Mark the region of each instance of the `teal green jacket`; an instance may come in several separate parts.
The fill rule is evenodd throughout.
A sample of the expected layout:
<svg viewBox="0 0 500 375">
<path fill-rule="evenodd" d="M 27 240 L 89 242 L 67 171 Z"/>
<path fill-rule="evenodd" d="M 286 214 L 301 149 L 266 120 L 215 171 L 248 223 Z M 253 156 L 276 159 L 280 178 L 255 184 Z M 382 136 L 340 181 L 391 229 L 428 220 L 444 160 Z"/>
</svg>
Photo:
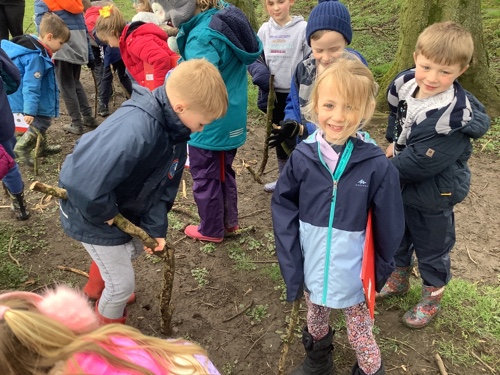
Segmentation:
<svg viewBox="0 0 500 375">
<path fill-rule="evenodd" d="M 226 85 L 229 99 L 229 104 L 226 116 L 206 126 L 202 132 L 192 134 L 189 145 L 208 150 L 223 151 L 235 149 L 243 145 L 246 139 L 247 111 L 247 73 L 246 66 L 255 61 L 262 52 L 262 44 L 251 27 L 245 15 L 238 8 L 224 3 L 224 9 L 212 8 L 195 16 L 188 21 L 180 25 L 177 41 L 182 61 L 197 58 L 204 58 L 213 63 L 219 70 Z"/>
</svg>

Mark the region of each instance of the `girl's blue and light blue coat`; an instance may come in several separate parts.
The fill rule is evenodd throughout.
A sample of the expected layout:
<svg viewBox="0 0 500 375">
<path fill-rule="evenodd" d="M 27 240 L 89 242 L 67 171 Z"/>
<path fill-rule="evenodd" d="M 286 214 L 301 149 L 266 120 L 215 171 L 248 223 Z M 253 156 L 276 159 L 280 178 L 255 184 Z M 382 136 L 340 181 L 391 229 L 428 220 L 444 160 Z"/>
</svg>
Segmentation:
<svg viewBox="0 0 500 375">
<path fill-rule="evenodd" d="M 401 241 L 404 230 L 404 217 L 398 172 L 378 146 L 357 138 L 351 138 L 354 147 L 350 158 L 340 179 L 334 182 L 333 172 L 324 160 L 333 158 L 327 153 L 335 151 L 329 147 L 321 147 L 315 132 L 296 147 L 280 176 L 272 198 L 272 214 L 278 259 L 287 288 L 287 301 L 293 301 L 301 297 L 304 285 L 309 294 L 311 301 L 316 304 L 333 308 L 345 308 L 365 301 L 360 275 L 368 210 L 372 207 L 375 247 L 376 291 L 380 290 L 394 269 L 394 254 Z M 335 185 L 337 199 L 333 199 Z"/>
</svg>

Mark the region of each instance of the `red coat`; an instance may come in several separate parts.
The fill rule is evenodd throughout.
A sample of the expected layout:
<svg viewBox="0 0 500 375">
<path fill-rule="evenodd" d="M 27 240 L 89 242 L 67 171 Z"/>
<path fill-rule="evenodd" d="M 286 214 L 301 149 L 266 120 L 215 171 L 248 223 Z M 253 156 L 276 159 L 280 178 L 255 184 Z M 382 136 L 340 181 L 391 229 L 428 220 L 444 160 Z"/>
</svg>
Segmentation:
<svg viewBox="0 0 500 375">
<path fill-rule="evenodd" d="M 168 47 L 167 41 L 168 35 L 159 27 L 151 23 L 140 24 L 137 28 L 135 23 L 126 26 L 120 37 L 120 50 L 122 58 L 127 69 L 136 81 L 141 85 L 151 89 L 163 85 L 165 77 L 168 71 L 175 66 L 176 62 L 179 57 Z M 154 77 L 151 87 L 146 81 L 145 68 L 147 64 L 151 65 Z"/>
</svg>

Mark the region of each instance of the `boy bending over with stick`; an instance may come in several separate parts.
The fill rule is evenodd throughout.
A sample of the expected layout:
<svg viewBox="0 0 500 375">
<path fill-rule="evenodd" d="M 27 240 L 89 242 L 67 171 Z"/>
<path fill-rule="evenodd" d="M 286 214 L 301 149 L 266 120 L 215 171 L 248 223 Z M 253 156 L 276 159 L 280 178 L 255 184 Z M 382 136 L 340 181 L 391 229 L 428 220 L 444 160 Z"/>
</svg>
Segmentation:
<svg viewBox="0 0 500 375">
<path fill-rule="evenodd" d="M 67 200 L 61 200 L 60 213 L 63 229 L 67 235 L 81 242 L 93 260 L 89 273 L 89 281 L 83 290 L 89 298 L 96 299 L 96 311 L 102 323 L 126 323 L 125 305 L 134 301 L 134 272 L 131 261 L 144 250 L 149 253 L 163 250 L 168 226 L 167 214 L 174 203 L 186 158 L 186 143 L 191 133 L 201 131 L 205 125 L 225 115 L 228 103 L 227 91 L 220 74 L 215 66 L 203 59 L 194 59 L 181 64 L 167 75 L 165 84 L 151 92 L 145 88 L 135 85 L 132 97 L 94 131 L 84 135 L 75 147 L 74 152 L 68 155 L 62 167 L 59 185 L 67 190 Z M 155 249 L 148 248 L 113 225 L 113 218 L 119 213 L 144 230 L 159 243 Z"/>
</svg>

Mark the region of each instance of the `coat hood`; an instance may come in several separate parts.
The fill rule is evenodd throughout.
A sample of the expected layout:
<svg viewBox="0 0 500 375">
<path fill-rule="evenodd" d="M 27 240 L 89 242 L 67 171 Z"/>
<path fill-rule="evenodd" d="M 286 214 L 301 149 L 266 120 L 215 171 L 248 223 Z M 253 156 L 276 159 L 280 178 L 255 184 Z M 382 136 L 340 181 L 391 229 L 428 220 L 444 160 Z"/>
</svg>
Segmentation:
<svg viewBox="0 0 500 375">
<path fill-rule="evenodd" d="M 279 30 L 280 29 L 285 29 L 294 27 L 297 24 L 305 20 L 304 19 L 302 16 L 292 16 L 291 21 L 282 26 L 277 23 L 271 16 L 268 23 L 274 28 Z"/>
<path fill-rule="evenodd" d="M 11 59 L 15 59 L 21 56 L 29 54 L 36 52 L 46 59 L 50 60 L 50 56 L 48 52 L 39 41 L 37 37 L 29 35 L 23 35 L 14 38 L 9 41 L 7 40 L 2 40 L 1 45 Z"/>
<path fill-rule="evenodd" d="M 201 13 L 197 15 L 187 22 L 181 25 L 179 33 L 189 34 L 190 31 L 207 17 L 211 17 L 209 27 L 211 29 L 213 37 L 218 39 L 225 43 L 233 51 L 237 58 L 247 66 L 257 59 L 262 51 L 262 43 L 256 35 L 244 13 L 237 7 L 224 3 L 226 6 L 222 9 L 213 8 Z"/>
</svg>

